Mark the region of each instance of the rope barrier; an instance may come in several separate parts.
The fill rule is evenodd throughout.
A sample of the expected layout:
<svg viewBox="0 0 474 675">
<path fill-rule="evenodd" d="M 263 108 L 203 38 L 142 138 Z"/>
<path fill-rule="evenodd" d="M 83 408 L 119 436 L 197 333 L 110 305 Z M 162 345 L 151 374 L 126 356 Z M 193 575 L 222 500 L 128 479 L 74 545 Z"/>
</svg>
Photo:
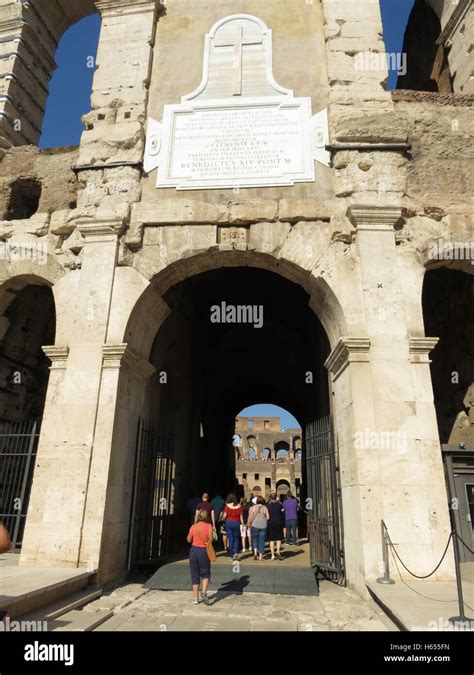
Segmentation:
<svg viewBox="0 0 474 675">
<path fill-rule="evenodd" d="M 390 578 L 388 559 L 389 556 L 388 551 L 390 547 L 394 562 L 398 573 L 402 582 L 411 590 L 420 595 L 416 590 L 411 588 L 403 579 L 397 563 L 397 559 L 406 571 L 412 576 L 417 579 L 426 579 L 432 576 L 439 569 L 445 558 L 450 544 L 452 541 L 454 554 L 456 573 L 456 580 L 459 610 L 459 614 L 449 618 L 449 623 L 455 625 L 469 623 L 470 627 L 474 627 L 474 620 L 466 617 L 464 607 L 467 606 L 472 612 L 472 608 L 468 604 L 464 602 L 463 595 L 460 565 L 459 542 L 472 554 L 472 549 L 467 545 L 456 531 L 452 520 L 452 528 L 444 551 L 440 560 L 431 573 L 424 575 L 418 575 L 412 572 L 405 564 L 397 552 L 388 532 L 385 522 L 381 520 L 382 536 L 382 544 L 384 559 L 385 574 L 383 578 L 377 579 L 377 583 L 388 584 L 395 583 Z M 430 599 L 436 602 L 442 602 L 444 601 L 432 598 Z"/>
<path fill-rule="evenodd" d="M 410 586 L 407 582 L 402 576 L 395 557 L 392 552 L 393 560 L 399 577 L 401 582 L 411 591 L 419 596 L 434 602 L 445 603 L 449 603 L 451 604 L 456 601 L 452 599 L 444 599 L 436 598 L 426 595 L 415 589 Z M 465 606 L 469 608 L 472 611 L 474 611 L 472 607 L 468 603 L 464 602 Z"/>
<path fill-rule="evenodd" d="M 442 563 L 445 557 L 449 547 L 452 537 L 452 532 L 450 533 L 445 549 L 441 558 L 439 562 L 432 572 L 426 575 L 418 575 L 414 573 L 407 567 L 398 554 L 390 538 L 387 527 L 384 522 L 384 527 L 389 545 L 391 546 L 393 552 L 398 559 L 401 564 L 408 573 L 412 576 L 418 579 L 424 579 L 428 578 L 434 574 L 438 570 Z"/>
</svg>

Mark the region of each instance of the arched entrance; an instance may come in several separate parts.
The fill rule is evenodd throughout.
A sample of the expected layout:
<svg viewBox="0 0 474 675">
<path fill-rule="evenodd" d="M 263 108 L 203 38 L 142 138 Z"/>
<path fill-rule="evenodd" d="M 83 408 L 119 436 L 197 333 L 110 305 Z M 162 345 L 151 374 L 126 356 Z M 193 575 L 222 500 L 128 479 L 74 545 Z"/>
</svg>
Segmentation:
<svg viewBox="0 0 474 675">
<path fill-rule="evenodd" d="M 51 288 L 41 278 L 24 275 L 8 280 L 0 289 L 0 514 L 0 521 L 4 522 L 11 535 L 13 550 L 20 550 L 22 544 L 39 436 L 49 377 L 49 360 L 41 349 L 45 345 L 54 344 L 56 324 L 54 299 Z"/>
<path fill-rule="evenodd" d="M 149 522 L 148 532 L 167 539 L 170 552 L 182 546 L 188 524 L 185 511 L 188 500 L 203 493 L 223 494 L 236 488 L 236 452 L 230 441 L 236 435 L 234 427 L 236 411 L 257 400 L 267 400 L 294 412 L 303 427 L 330 414 L 328 376 L 324 364 L 331 351 L 328 337 L 319 319 L 309 305 L 310 297 L 306 289 L 274 272 L 254 267 L 233 266 L 211 270 L 188 276 L 165 289 L 163 299 L 169 309 L 166 318 L 158 328 L 147 356 L 155 371 L 149 379 L 141 412 L 158 437 L 164 433 L 172 438 L 171 502 L 159 513 L 143 501 L 132 499 L 131 530 L 136 536 L 130 540 L 129 560 L 131 564 L 143 562 L 145 551 L 163 550 L 151 540 L 138 550 L 140 523 Z M 257 462 L 262 461 L 261 451 L 250 428 L 242 437 L 242 453 Z M 291 443 L 281 441 L 275 436 L 273 451 L 283 450 L 288 461 L 293 450 Z M 152 483 L 158 470 L 155 463 L 148 480 Z M 256 473 L 254 486 L 266 492 Z M 136 337 L 140 327 L 135 322 L 130 331 Z M 136 481 L 132 491 L 136 497 L 140 485 Z M 307 480 L 298 485 L 302 495 Z M 135 476 L 143 469 L 136 463 Z M 311 484 L 320 488 L 315 477 Z"/>
<path fill-rule="evenodd" d="M 282 496 L 287 494 L 290 490 L 290 486 L 287 480 L 283 479 L 277 482 L 277 487 L 276 485 L 277 493 L 278 497 L 281 498 Z"/>
<path fill-rule="evenodd" d="M 471 552 L 474 547 L 474 329 L 474 306 L 472 300 L 474 289 L 474 276 L 462 270 L 470 267 L 458 261 L 459 270 L 443 267 L 426 271 L 423 288 L 423 310 L 426 334 L 436 336 L 439 340 L 432 354 L 431 372 L 436 413 L 452 516 L 457 533 L 466 545 L 459 545 L 461 562 L 473 563 L 474 556 Z"/>
</svg>

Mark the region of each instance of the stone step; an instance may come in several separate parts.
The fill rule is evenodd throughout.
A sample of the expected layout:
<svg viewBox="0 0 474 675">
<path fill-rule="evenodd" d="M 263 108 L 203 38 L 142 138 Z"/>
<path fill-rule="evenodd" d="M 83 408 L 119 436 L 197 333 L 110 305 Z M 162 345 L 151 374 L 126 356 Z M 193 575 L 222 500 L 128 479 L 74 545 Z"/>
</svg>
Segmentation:
<svg viewBox="0 0 474 675">
<path fill-rule="evenodd" d="M 123 613 L 119 614 L 115 614 L 93 630 L 103 632 L 111 632 L 116 630 L 122 625 L 126 623 L 129 619 L 129 615 Z"/>
<path fill-rule="evenodd" d="M 113 616 L 113 610 L 100 610 L 95 612 L 84 610 L 74 610 L 62 615 L 48 624 L 49 631 L 54 632 L 88 632 L 95 629 Z"/>
<path fill-rule="evenodd" d="M 7 566 L 1 568 L 0 581 L 0 609 L 6 611 L 12 620 L 38 611 L 84 590 L 94 578 L 95 572 L 89 572 L 82 569 L 60 568 L 39 568 L 23 566 Z"/>
<path fill-rule="evenodd" d="M 45 607 L 41 610 L 34 612 L 23 617 L 24 620 L 47 621 L 51 621 L 73 610 L 80 608 L 97 599 L 102 596 L 102 590 L 88 589 L 79 592 L 61 599 L 61 600 Z"/>
</svg>

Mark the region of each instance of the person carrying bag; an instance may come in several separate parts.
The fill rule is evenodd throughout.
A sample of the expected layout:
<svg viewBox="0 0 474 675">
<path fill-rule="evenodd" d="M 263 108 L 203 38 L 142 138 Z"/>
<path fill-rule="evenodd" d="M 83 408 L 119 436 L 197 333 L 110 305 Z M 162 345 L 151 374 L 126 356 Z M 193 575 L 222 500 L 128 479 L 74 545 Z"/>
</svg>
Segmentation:
<svg viewBox="0 0 474 675">
<path fill-rule="evenodd" d="M 205 543 L 206 543 L 206 548 L 208 557 L 210 562 L 214 562 L 217 560 L 217 556 L 212 542 L 211 536 L 208 536 L 208 537 Z M 197 524 L 197 528 L 202 539 L 204 540 L 205 536 L 201 531 L 199 524 Z"/>
<path fill-rule="evenodd" d="M 189 560 L 193 593 L 193 605 L 199 604 L 199 595 L 205 604 L 209 605 L 207 590 L 210 579 L 211 565 L 216 559 L 216 554 L 212 542 L 213 530 L 212 526 L 206 522 L 207 514 L 206 510 L 199 510 L 196 516 L 196 523 L 191 526 L 187 538 L 188 543 L 192 544 L 190 549 Z M 200 592 L 200 586 L 202 582 L 202 589 Z"/>
</svg>

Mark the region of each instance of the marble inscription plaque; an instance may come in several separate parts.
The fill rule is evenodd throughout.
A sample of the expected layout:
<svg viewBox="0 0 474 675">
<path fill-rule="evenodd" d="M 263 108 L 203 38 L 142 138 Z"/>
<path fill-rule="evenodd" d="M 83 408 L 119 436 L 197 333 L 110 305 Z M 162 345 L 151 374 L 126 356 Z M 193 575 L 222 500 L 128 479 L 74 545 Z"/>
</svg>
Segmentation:
<svg viewBox="0 0 474 675">
<path fill-rule="evenodd" d="M 158 170 L 158 186 L 174 186 L 181 189 L 283 185 L 291 185 L 295 182 L 314 180 L 314 167 L 310 150 L 310 110 L 306 100 L 292 99 L 292 101 L 259 103 L 243 102 L 239 104 L 210 106 L 208 101 L 202 106 L 167 106 L 164 121 L 165 128 L 163 153 L 165 160 Z"/>
</svg>

